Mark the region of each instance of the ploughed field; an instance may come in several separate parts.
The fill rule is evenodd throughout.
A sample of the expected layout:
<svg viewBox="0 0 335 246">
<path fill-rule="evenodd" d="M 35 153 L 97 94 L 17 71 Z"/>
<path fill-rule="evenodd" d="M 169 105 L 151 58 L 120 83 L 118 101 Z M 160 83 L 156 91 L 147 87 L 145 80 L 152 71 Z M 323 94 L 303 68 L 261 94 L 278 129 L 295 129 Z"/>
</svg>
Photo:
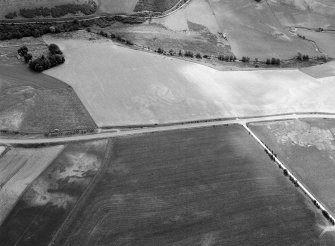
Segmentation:
<svg viewBox="0 0 335 246">
<path fill-rule="evenodd" d="M 302 119 L 300 120 L 292 120 L 249 124 L 249 126 L 262 141 L 266 144 L 277 154 L 279 159 L 283 161 L 293 172 L 300 181 L 306 185 L 309 189 L 330 211 L 335 216 L 335 198 L 334 194 L 335 186 L 335 120 L 327 119 Z"/>
<path fill-rule="evenodd" d="M 0 130 L 10 132 L 14 131 L 25 132 L 31 132 L 42 133 L 52 131 L 56 129 L 62 130 L 85 129 L 94 129 L 96 126 L 91 117 L 71 87 L 60 81 L 49 76 L 42 74 L 33 73 L 24 66 L 12 66 L 0 65 Z"/>
<path fill-rule="evenodd" d="M 232 126 L 167 132 L 112 139 L 104 163 L 99 166 L 100 171 L 91 182 L 81 198 L 75 203 L 67 195 L 81 193 L 73 187 L 72 182 L 80 182 L 75 177 L 69 176 L 61 182 L 56 182 L 53 177 L 66 177 L 58 173 L 69 173 L 61 167 L 67 163 L 64 159 L 59 167 L 54 163 L 43 175 L 38 178 L 24 195 L 4 224 L 0 229 L 1 240 L 7 239 L 11 244 L 24 245 L 29 242 L 37 246 L 40 239 L 44 246 L 53 237 L 52 245 L 170 245 L 309 245 L 334 243 L 328 233 L 319 238 L 322 228 L 328 225 L 309 200 L 284 177 L 277 167 L 272 163 L 261 148 L 242 126 Z M 70 214 L 59 228 L 60 220 L 65 218 L 65 214 Z M 44 201 L 40 186 L 43 192 L 49 192 Z M 69 203 L 60 202 L 60 194 Z M 48 220 L 52 220 L 47 228 L 43 227 Z M 35 223 L 31 222 L 36 215 Z"/>
<path fill-rule="evenodd" d="M 126 48 L 107 40 L 90 41 L 86 40 L 69 40 L 45 35 L 46 42 L 58 44 L 66 55 L 66 64 L 49 70 L 45 73 L 61 80 L 72 86 L 98 126 L 129 125 L 156 123 L 167 123 L 212 118 L 254 116 L 298 112 L 334 112 L 335 99 L 333 93 L 335 84 L 331 82 L 321 82 L 297 70 L 230 71 L 219 71 L 206 66 L 182 60 Z"/>
</svg>

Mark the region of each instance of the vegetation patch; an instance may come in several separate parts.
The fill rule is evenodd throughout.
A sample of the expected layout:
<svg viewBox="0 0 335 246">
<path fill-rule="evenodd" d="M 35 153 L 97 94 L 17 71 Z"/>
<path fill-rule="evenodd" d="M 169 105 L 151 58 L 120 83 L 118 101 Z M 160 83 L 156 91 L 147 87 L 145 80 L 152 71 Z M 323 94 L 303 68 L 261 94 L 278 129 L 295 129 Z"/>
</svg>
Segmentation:
<svg viewBox="0 0 335 246">
<path fill-rule="evenodd" d="M 62 51 L 60 49 L 56 44 L 50 44 L 48 47 L 49 53 L 45 56 L 46 55 L 41 55 L 41 56 L 37 58 L 33 58 L 32 54 L 28 53 L 28 49 L 26 46 L 22 46 L 18 51 L 19 55 L 24 58 L 25 62 L 29 64 L 29 68 L 37 72 L 41 72 L 48 69 L 59 65 L 64 63 L 65 62 L 65 58 Z"/>
</svg>

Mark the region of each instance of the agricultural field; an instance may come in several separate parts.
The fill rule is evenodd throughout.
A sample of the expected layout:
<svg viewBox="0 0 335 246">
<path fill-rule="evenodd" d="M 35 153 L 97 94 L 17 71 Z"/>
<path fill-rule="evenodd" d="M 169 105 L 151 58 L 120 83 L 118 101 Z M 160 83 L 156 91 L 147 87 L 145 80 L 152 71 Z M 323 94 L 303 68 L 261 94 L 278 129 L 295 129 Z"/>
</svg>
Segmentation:
<svg viewBox="0 0 335 246">
<path fill-rule="evenodd" d="M 297 190 L 268 158 L 262 149 L 241 126 L 234 126 L 177 131 L 113 139 L 108 161 L 102 169 L 101 174 L 85 197 L 81 199 L 56 235 L 53 245 L 144 245 L 148 246 L 153 245 L 328 245 L 335 242 L 330 233 L 321 234 L 328 225 L 320 214 L 298 189 Z M 29 235 L 35 235 L 31 230 Z"/>
<path fill-rule="evenodd" d="M 50 8 L 59 5 L 74 3 L 75 4 L 81 4 L 89 2 L 89 0 L 38 0 L 0 0 L 0 19 L 4 19 L 4 16 L 10 12 L 17 11 L 18 11 L 25 8 L 29 9 L 34 8 L 45 7 Z"/>
<path fill-rule="evenodd" d="M 3 155 L 0 154 L 0 225 L 4 221 L 23 193 L 33 180 L 39 176 L 57 156 L 62 150 L 64 146 L 57 146 L 53 147 L 49 147 L 37 149 L 12 148 Z M 4 240 L 1 240 L 1 244 L 3 244 Z"/>
<path fill-rule="evenodd" d="M 271 9 L 278 20 L 283 26 L 296 26 L 314 28 L 322 27 L 325 28 L 334 29 L 335 25 L 335 6 L 333 0 L 267 0 L 268 3 Z"/>
<path fill-rule="evenodd" d="M 98 0 L 98 11 L 104 13 L 131 13 L 133 12 L 138 1 L 139 0 Z"/>
<path fill-rule="evenodd" d="M 91 41 L 78 39 L 70 40 L 46 36 L 45 41 L 58 44 L 68 57 L 65 65 L 46 71 L 45 73 L 61 80 L 72 86 L 98 126 L 132 125 L 154 123 L 165 123 L 212 118 L 254 116 L 298 112 L 334 112 L 335 99 L 333 93 L 335 84 L 330 82 L 323 83 L 297 70 L 230 71 L 219 71 L 206 66 L 169 57 L 130 49 L 116 45 L 110 40 L 103 40 Z"/>
<path fill-rule="evenodd" d="M 335 77 L 335 61 L 332 61 L 321 65 L 303 68 L 299 69 L 303 72 L 315 78 L 320 79 L 328 77 Z"/>
<path fill-rule="evenodd" d="M 98 141 L 68 144 L 60 155 L 50 164 L 45 159 L 38 159 L 38 163 L 42 163 L 46 168 L 44 172 L 36 172 L 34 179 L 23 180 L 28 187 L 21 196 L 17 196 L 18 201 L 16 201 L 15 205 L 0 227 L 0 240 L 2 246 L 23 245 L 47 245 L 78 201 L 87 190 L 88 185 L 94 185 L 94 180 L 102 166 L 106 149 L 107 140 L 96 140 Z M 45 153 L 51 157 L 50 152 L 45 152 L 44 148 L 36 151 Z M 29 157 L 27 166 L 31 162 L 37 160 Z M 0 205 L 0 211 L 4 212 L 7 208 Z M 34 153 L 34 149 L 27 149 L 26 153 Z M 62 149 L 63 147 L 56 146 L 51 148 Z M 21 186 L 14 185 L 11 189 Z M 5 160 L 0 159 L 0 164 Z M 55 151 L 55 157 L 57 156 Z M 3 188 L 0 192 L 3 192 Z"/>
<path fill-rule="evenodd" d="M 0 65 L 0 130 L 13 131 L 17 131 L 29 133 L 33 132 L 40 133 L 48 132 L 56 129 L 65 130 L 97 128 L 94 122 L 71 87 L 60 81 L 49 76 L 42 74 L 33 73 L 26 67 L 22 65 Z"/>
<path fill-rule="evenodd" d="M 135 11 L 148 11 L 159 12 L 163 12 L 175 6 L 180 0 L 138 0 L 138 2 L 135 8 Z"/>
<path fill-rule="evenodd" d="M 300 39 L 292 34 L 278 22 L 266 1 L 261 1 L 259 4 L 255 1 L 235 0 L 224 0 L 218 1 L 214 0 L 210 0 L 209 3 L 216 17 L 219 26 L 223 33 L 226 33 L 233 52 L 237 57 L 247 56 L 253 58 L 263 59 L 274 57 L 284 59 L 292 58 L 299 52 L 313 56 L 320 55 L 310 42 Z"/>
<path fill-rule="evenodd" d="M 207 1 L 197 0 L 193 0 L 183 8 L 177 11 L 172 14 L 162 18 L 153 19 L 151 23 L 159 23 L 172 30 L 179 31 L 190 31 L 189 22 L 197 24 L 206 28 L 213 34 L 216 34 L 221 31 L 216 21 L 215 16 Z"/>
<path fill-rule="evenodd" d="M 249 124 L 250 129 L 254 131 L 256 135 L 276 153 L 279 159 L 283 161 L 293 172 L 300 181 L 305 184 L 316 197 L 335 215 L 335 199 L 333 195 L 335 187 L 334 174 L 335 176 L 335 120 L 329 119 L 302 119 L 300 120 L 292 120 L 272 122 L 268 122 Z"/>
<path fill-rule="evenodd" d="M 316 43 L 319 49 L 330 57 L 335 59 L 335 45 L 334 47 L 335 39 L 335 31 L 333 32 L 319 32 L 303 29 L 298 29 L 297 33 L 298 33 L 303 36 L 307 39 L 312 40 Z"/>
<path fill-rule="evenodd" d="M 189 4 L 170 15 L 163 18 L 154 18 L 144 23 L 145 24 L 136 25 L 116 23 L 110 26 L 103 28 L 98 28 L 97 33 L 101 30 L 105 32 L 114 34 L 131 41 L 138 46 L 155 50 L 161 48 L 167 51 L 172 50 L 177 54 L 179 50 L 186 51 L 191 51 L 195 54 L 199 52 L 203 55 L 215 56 L 216 58 L 219 54 L 232 55 L 228 42 L 224 39 L 222 34 L 211 9 L 209 5 L 206 1 L 198 0 L 192 0 Z"/>
<path fill-rule="evenodd" d="M 172 30 L 159 23 L 156 21 L 150 24 L 136 25 L 117 23 L 108 27 L 102 28 L 93 28 L 98 33 L 102 30 L 103 32 L 114 34 L 132 42 L 143 49 L 158 50 L 160 47 L 168 53 L 171 49 L 177 56 L 180 49 L 182 52 L 191 51 L 194 55 L 198 53 L 202 55 L 207 55 L 216 57 L 220 54 L 228 55 L 232 55 L 229 45 L 222 43 L 217 35 L 212 34 L 206 27 L 188 21 L 185 30 Z"/>
</svg>

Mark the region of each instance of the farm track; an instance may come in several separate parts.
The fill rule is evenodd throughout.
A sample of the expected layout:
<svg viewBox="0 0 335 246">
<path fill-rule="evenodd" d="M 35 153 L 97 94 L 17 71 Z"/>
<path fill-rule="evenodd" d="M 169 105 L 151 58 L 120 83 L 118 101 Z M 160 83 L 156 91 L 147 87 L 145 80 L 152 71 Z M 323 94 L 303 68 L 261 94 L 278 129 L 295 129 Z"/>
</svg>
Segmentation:
<svg viewBox="0 0 335 246">
<path fill-rule="evenodd" d="M 287 175 L 292 182 L 296 183 L 296 186 L 302 190 L 303 192 L 315 205 L 318 208 L 324 213 L 328 214 L 328 217 L 324 215 L 326 219 L 328 219 L 332 224 L 333 226 L 335 223 L 335 219 L 330 209 L 326 208 L 326 206 L 314 196 L 314 194 L 300 181 L 299 180 L 287 166 L 281 162 L 273 152 L 266 146 L 246 124 L 242 124 L 243 126 L 250 135 L 259 143 L 269 156 L 271 156 L 273 160 L 282 170 L 287 172 Z"/>
<path fill-rule="evenodd" d="M 335 119 L 335 113 L 323 113 L 312 112 L 308 113 L 292 113 L 277 115 L 259 116 L 251 117 L 220 119 L 213 119 L 174 123 L 157 125 L 139 125 L 112 127 L 105 129 L 99 129 L 99 132 L 89 135 L 80 135 L 64 137 L 46 138 L 34 138 L 33 136 L 30 138 L 0 138 L 0 144 L 5 145 L 17 145 L 21 146 L 30 145 L 39 145 L 58 144 L 70 142 L 82 141 L 108 138 L 124 136 L 153 133 L 164 131 L 169 131 L 192 128 L 213 127 L 221 125 L 239 124 L 243 125 L 249 123 L 256 122 L 273 121 L 293 119 L 304 118 L 330 118 Z"/>
</svg>

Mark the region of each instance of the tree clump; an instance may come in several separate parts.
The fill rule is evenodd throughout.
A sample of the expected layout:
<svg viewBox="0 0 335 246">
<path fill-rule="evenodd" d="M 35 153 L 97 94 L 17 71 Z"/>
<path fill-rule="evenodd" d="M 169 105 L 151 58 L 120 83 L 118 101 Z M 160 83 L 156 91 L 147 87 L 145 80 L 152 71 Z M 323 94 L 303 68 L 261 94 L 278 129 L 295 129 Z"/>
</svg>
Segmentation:
<svg viewBox="0 0 335 246">
<path fill-rule="evenodd" d="M 279 66 L 281 64 L 281 60 L 278 58 L 273 58 L 269 59 L 269 57 L 266 61 L 266 64 L 269 65 L 275 65 Z"/>
<path fill-rule="evenodd" d="M 50 44 L 48 47 L 49 52 L 47 56 L 43 55 L 35 59 L 34 60 L 32 54 L 28 53 L 28 48 L 25 46 L 20 47 L 18 51 L 19 55 L 24 58 L 25 62 L 29 64 L 29 68 L 34 71 L 39 72 L 41 72 L 48 69 L 59 65 L 64 63 L 65 62 L 65 58 L 62 51 L 60 49 L 56 44 Z"/>
</svg>

